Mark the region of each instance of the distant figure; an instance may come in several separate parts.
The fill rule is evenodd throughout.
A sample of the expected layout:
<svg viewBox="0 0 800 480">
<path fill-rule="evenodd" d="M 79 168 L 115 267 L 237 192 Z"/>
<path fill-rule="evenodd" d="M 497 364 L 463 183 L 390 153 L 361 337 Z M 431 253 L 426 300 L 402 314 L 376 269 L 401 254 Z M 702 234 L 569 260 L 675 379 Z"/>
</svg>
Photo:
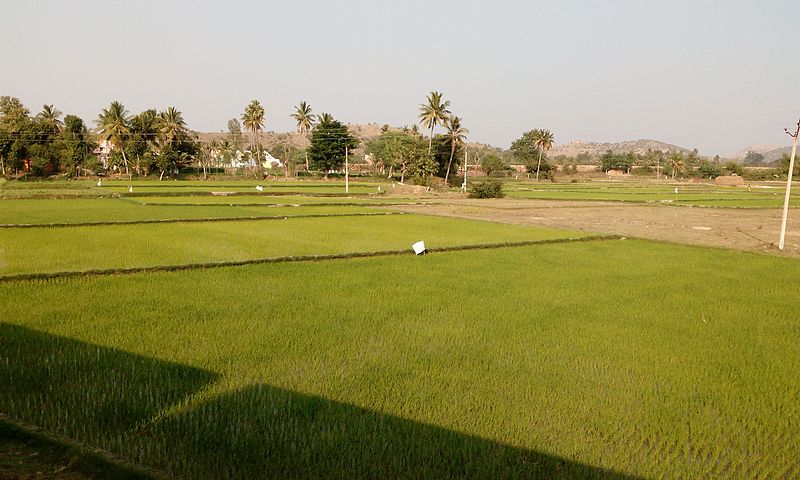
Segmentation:
<svg viewBox="0 0 800 480">
<path fill-rule="evenodd" d="M 751 191 L 751 187 L 748 183 L 747 190 L 749 192 Z"/>
<path fill-rule="evenodd" d="M 131 186 L 129 186 L 128 191 L 130 193 L 134 192 L 133 191 L 133 187 Z"/>
<path fill-rule="evenodd" d="M 678 193 L 678 186 L 677 188 L 676 186 L 674 191 L 677 196 Z"/>
<path fill-rule="evenodd" d="M 102 186 L 102 181 L 100 178 L 97 183 L 97 186 L 100 187 Z"/>
</svg>

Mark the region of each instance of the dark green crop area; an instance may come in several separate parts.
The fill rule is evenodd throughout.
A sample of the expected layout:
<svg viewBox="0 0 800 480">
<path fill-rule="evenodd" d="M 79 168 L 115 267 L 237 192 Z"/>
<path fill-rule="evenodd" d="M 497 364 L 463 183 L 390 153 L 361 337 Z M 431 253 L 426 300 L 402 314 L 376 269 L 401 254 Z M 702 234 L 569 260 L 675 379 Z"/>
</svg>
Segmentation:
<svg viewBox="0 0 800 480">
<path fill-rule="evenodd" d="M 799 263 L 794 259 L 630 240 L 615 240 L 429 254 L 267 265 L 0 284 L 0 410 L 12 418 L 58 433 L 175 478 L 796 478 L 800 473 L 800 330 Z M 440 223 L 450 232 L 477 227 Z M 316 220 L 316 236 L 332 223 Z M 394 233 L 412 229 L 409 224 L 393 224 Z M 276 237 L 294 244 L 301 235 Z M 375 224 L 362 232 L 381 232 Z"/>
<path fill-rule="evenodd" d="M 585 233 L 414 215 L 380 215 L 376 216 L 341 216 L 317 218 L 290 218 L 278 220 L 196 222 L 157 224 L 81 226 L 57 228 L 0 229 L 0 275 L 129 268 L 214 262 L 237 261 L 290 256 L 343 254 L 403 250 L 411 251 L 411 244 L 421 240 L 430 248 L 542 240 L 587 236 Z"/>
<path fill-rule="evenodd" d="M 267 203 L 260 205 L 230 205 L 231 202 L 208 205 L 200 205 L 188 203 L 184 205 L 150 205 L 126 199 L 110 198 L 101 199 L 46 199 L 0 200 L 0 227 L 24 224 L 44 225 L 49 224 L 72 224 L 114 222 L 148 222 L 186 219 L 191 220 L 233 218 L 301 216 L 333 214 L 353 214 L 376 213 L 382 211 L 363 207 L 333 203 L 329 205 L 305 205 L 301 208 L 290 206 L 272 206 Z M 186 200 L 200 201 L 194 197 L 190 197 Z M 283 205 L 292 203 L 284 201 Z"/>
<path fill-rule="evenodd" d="M 651 182 L 644 184 L 617 184 L 610 182 L 602 182 L 578 184 L 536 184 L 516 182 L 507 182 L 506 191 L 508 197 L 542 200 L 576 200 L 651 203 L 730 208 L 778 208 L 783 206 L 785 186 L 771 185 L 754 185 L 748 190 L 746 186 L 734 187 L 724 187 L 700 184 L 655 184 Z M 790 207 L 800 207 L 800 193 L 794 191 L 790 198 Z"/>
</svg>

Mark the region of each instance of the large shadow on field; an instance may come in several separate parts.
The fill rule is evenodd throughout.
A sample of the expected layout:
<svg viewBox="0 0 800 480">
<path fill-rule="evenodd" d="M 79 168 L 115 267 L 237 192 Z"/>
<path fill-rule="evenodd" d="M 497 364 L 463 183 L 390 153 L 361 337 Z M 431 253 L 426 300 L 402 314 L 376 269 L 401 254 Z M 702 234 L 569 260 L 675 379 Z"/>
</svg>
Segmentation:
<svg viewBox="0 0 800 480">
<path fill-rule="evenodd" d="M 146 357 L 37 331 L 24 327 L 0 323 L 0 411 L 17 420 L 100 447 L 113 449 L 123 442 L 126 433 L 147 422 L 163 410 L 178 403 L 216 379 L 217 375 L 208 371 Z"/>
<path fill-rule="evenodd" d="M 227 479 L 232 478 L 347 478 L 393 479 L 398 478 L 548 478 L 611 478 L 628 479 L 633 477 L 540 452 L 529 450 L 319 397 L 282 389 L 266 384 L 253 385 L 201 401 L 181 402 L 218 379 L 215 373 L 43 333 L 23 327 L 0 323 L 0 411 L 15 419 L 111 452 L 135 463 L 165 473 L 166 477 Z M 175 413 L 164 415 L 166 409 L 181 403 Z"/>
<path fill-rule="evenodd" d="M 629 479 L 633 477 L 546 454 L 511 446 L 442 428 L 376 412 L 355 406 L 265 385 L 256 385 L 229 393 L 195 406 L 191 410 L 167 419 L 150 432 L 153 438 L 161 437 L 163 432 L 184 431 L 190 433 L 171 445 L 172 456 L 186 461 L 175 472 L 189 473 L 189 478 L 368 478 L 372 479 L 419 478 L 474 478 L 488 479 L 544 478 L 548 479 L 603 478 Z"/>
</svg>

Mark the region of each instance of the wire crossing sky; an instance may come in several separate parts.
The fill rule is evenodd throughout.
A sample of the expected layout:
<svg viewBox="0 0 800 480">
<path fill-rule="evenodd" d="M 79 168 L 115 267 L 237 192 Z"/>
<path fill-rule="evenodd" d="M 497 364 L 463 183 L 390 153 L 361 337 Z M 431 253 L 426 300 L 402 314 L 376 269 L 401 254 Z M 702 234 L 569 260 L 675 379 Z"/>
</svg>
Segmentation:
<svg viewBox="0 0 800 480">
<path fill-rule="evenodd" d="M 294 2 L 290 1 L 8 1 L 3 4 L 0 16 L 0 95 L 18 96 L 33 113 L 46 103 L 82 117 L 92 126 L 100 110 L 117 99 L 133 114 L 148 108 L 178 107 L 194 131 L 222 131 L 230 118 L 240 117 L 249 101 L 257 98 L 266 108 L 266 130 L 289 131 L 296 127 L 290 115 L 301 100 L 309 101 L 315 113 L 328 112 L 344 122 L 407 125 L 417 122 L 418 106 L 432 89 L 441 91 L 470 133 L 469 140 L 507 147 L 525 131 L 535 128 L 551 128 L 558 144 L 574 141 L 617 141 L 650 138 L 698 149 L 705 154 L 729 154 L 755 144 L 790 145 L 782 128 L 794 125 L 800 112 L 800 66 L 795 49 L 800 28 L 800 6 L 791 0 L 739 1 L 520 1 L 410 0 L 399 2 L 343 0 Z"/>
</svg>

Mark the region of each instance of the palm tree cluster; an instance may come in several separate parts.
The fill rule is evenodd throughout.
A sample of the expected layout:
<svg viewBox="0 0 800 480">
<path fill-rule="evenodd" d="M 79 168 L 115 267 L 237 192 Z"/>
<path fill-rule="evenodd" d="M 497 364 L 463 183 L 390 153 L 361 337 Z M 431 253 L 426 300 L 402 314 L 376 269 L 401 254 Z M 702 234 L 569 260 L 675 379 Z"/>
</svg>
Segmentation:
<svg viewBox="0 0 800 480">
<path fill-rule="evenodd" d="M 445 184 L 447 184 L 452 165 L 452 163 L 456 150 L 464 146 L 469 131 L 461 125 L 461 118 L 452 114 L 449 109 L 451 101 L 443 99 L 443 93 L 436 91 L 432 91 L 427 97 L 425 103 L 419 105 L 419 116 L 420 124 L 430 131 L 428 150 L 428 155 L 432 155 L 432 147 L 434 130 L 437 125 L 443 125 L 447 130 L 446 137 L 450 145 L 450 155 L 445 173 Z"/>
<path fill-rule="evenodd" d="M 167 170 L 177 168 L 184 164 L 196 149 L 191 133 L 180 111 L 173 107 L 168 107 L 165 111 L 157 112 L 152 108 L 132 117 L 121 102 L 114 101 L 100 113 L 97 120 L 99 140 L 108 141 L 112 149 L 121 153 L 126 174 L 132 176 L 129 153 L 136 157 L 135 167 L 137 174 L 146 173 L 154 165 L 160 170 L 162 178 Z"/>
<path fill-rule="evenodd" d="M 265 110 L 258 100 L 252 100 L 250 104 L 246 107 L 245 111 L 242 116 L 242 123 L 245 128 L 251 132 L 251 151 L 256 159 L 256 168 L 259 176 L 263 176 L 262 163 L 262 147 L 260 141 L 260 133 L 263 129 L 265 125 Z"/>
</svg>

